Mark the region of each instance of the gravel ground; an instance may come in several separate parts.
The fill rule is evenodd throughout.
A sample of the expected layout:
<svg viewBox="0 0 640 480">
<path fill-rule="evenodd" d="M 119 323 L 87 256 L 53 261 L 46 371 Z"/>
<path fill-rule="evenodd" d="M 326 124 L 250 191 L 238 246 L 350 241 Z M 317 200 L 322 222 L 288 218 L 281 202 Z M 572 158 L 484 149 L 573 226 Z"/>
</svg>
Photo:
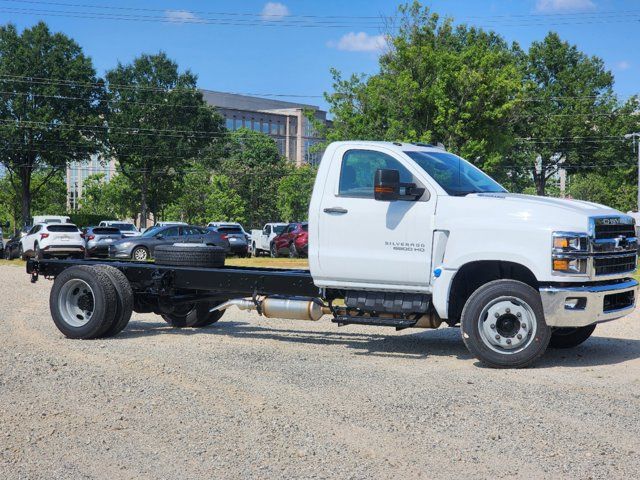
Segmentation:
<svg viewBox="0 0 640 480">
<path fill-rule="evenodd" d="M 115 339 L 92 341 L 66 340 L 53 325 L 48 312 L 49 281 L 31 285 L 22 268 L 0 265 L 0 478 L 103 478 L 107 479 L 148 478 L 462 478 L 637 478 L 640 469 L 640 327 L 637 316 L 599 326 L 593 339 L 572 351 L 550 351 L 536 368 L 517 371 L 483 369 L 466 351 L 456 328 L 431 331 L 354 327 L 339 328 L 327 322 L 266 321 L 248 313 L 228 312 L 220 323 L 204 330 L 171 330 L 155 314 L 135 315 L 128 329 Z"/>
</svg>

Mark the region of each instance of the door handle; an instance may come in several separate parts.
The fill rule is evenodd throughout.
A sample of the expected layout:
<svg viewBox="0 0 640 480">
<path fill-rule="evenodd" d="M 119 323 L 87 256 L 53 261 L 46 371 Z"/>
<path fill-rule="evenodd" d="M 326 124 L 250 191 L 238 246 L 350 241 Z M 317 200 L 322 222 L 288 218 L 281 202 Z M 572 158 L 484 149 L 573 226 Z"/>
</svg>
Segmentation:
<svg viewBox="0 0 640 480">
<path fill-rule="evenodd" d="M 344 214 L 348 213 L 348 210 L 341 207 L 333 207 L 329 208 L 324 208 L 324 210 L 322 210 L 326 213 L 333 214 Z"/>
</svg>

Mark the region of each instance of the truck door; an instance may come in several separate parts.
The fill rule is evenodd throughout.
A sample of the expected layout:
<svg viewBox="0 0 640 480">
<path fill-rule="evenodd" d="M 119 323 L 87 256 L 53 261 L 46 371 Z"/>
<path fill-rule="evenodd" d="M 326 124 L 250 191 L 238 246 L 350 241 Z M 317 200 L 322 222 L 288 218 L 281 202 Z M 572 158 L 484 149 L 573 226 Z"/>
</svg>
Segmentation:
<svg viewBox="0 0 640 480">
<path fill-rule="evenodd" d="M 407 167 L 396 157 L 396 153 L 381 147 L 377 150 L 371 149 L 356 149 L 347 146 L 337 150 L 332 160 L 331 171 L 337 173 L 331 174 L 322 198 L 319 215 L 318 248 L 318 262 L 320 267 L 319 284 L 328 285 L 361 287 L 374 286 L 405 290 L 410 286 L 416 291 L 424 290 L 429 285 L 431 274 L 431 251 L 435 195 L 430 198 L 428 189 L 419 201 L 378 201 L 374 199 L 373 184 L 376 170 L 382 168 L 400 170 L 400 182 L 414 182 L 419 187 L 425 187 Z"/>
</svg>

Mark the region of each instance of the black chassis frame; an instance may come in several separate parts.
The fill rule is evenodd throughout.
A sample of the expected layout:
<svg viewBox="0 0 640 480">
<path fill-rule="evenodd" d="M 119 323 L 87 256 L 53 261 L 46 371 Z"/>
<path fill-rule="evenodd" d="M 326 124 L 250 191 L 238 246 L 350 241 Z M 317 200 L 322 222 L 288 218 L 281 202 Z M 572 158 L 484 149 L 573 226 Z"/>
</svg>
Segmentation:
<svg viewBox="0 0 640 480">
<path fill-rule="evenodd" d="M 137 304 L 148 303 L 149 300 L 172 306 L 177 304 L 245 297 L 254 297 L 259 295 L 309 297 L 324 297 L 320 289 L 314 284 L 309 270 L 223 266 L 218 268 L 202 267 L 168 266 L 148 262 L 112 261 L 101 259 L 28 259 L 26 269 L 34 284 L 41 275 L 48 279 L 53 279 L 66 269 L 75 266 L 111 265 L 125 274 L 133 289 Z"/>
</svg>

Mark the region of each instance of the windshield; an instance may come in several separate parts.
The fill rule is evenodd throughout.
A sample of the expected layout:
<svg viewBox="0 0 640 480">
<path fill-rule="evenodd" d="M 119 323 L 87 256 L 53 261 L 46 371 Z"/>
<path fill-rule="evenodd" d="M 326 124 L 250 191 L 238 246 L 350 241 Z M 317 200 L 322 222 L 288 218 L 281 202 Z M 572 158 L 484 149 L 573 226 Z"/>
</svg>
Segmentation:
<svg viewBox="0 0 640 480">
<path fill-rule="evenodd" d="M 140 236 L 144 237 L 150 237 L 154 236 L 162 227 L 155 226 L 151 227 L 147 230 Z"/>
<path fill-rule="evenodd" d="M 218 227 L 217 230 L 218 232 L 225 233 L 239 234 L 243 234 L 243 230 L 239 227 L 228 226 L 226 227 Z"/>
<path fill-rule="evenodd" d="M 276 234 L 280 234 L 284 231 L 287 226 L 288 225 L 278 225 L 280 226 L 275 226 L 274 225 L 273 230 Z"/>
<path fill-rule="evenodd" d="M 411 158 L 439 184 L 449 195 L 462 196 L 472 193 L 493 192 L 505 192 L 507 191 L 487 175 L 458 156 L 445 152 L 417 151 L 404 152 Z"/>
<path fill-rule="evenodd" d="M 109 226 L 116 228 L 121 231 L 136 231 L 136 227 L 132 224 L 122 223 L 113 223 Z"/>
</svg>

